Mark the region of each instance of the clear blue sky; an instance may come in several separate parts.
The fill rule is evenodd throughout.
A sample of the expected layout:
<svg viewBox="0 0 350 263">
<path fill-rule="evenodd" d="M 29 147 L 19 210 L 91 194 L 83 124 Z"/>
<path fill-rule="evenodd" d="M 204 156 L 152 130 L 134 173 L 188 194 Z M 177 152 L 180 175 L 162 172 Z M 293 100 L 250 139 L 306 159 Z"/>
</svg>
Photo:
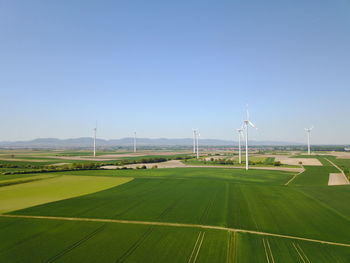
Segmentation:
<svg viewBox="0 0 350 263">
<path fill-rule="evenodd" d="M 65 0 L 55 1 L 34 1 L 1 0 L 0 5 L 0 116 L 1 120 L 0 140 L 18 140 L 48 137 L 66 138 L 91 136 L 93 127 L 97 119 L 100 138 L 112 138 L 129 137 L 136 128 L 140 137 L 165 137 L 174 138 L 191 137 L 191 128 L 199 128 L 203 138 L 234 139 L 233 129 L 238 128 L 244 117 L 245 104 L 249 103 L 252 120 L 260 129 L 251 133 L 253 140 L 305 141 L 304 127 L 315 125 L 313 139 L 315 143 L 350 143 L 349 103 L 350 99 L 350 2 L 345 0 L 287 0 L 175 1 L 154 0 L 76 1 Z"/>
</svg>

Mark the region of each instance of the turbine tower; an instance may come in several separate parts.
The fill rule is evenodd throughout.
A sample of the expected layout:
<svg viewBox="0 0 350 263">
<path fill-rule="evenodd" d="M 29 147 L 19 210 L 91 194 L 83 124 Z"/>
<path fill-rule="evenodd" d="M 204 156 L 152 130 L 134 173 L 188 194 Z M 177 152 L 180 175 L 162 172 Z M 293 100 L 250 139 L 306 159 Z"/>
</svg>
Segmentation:
<svg viewBox="0 0 350 263">
<path fill-rule="evenodd" d="M 193 154 L 197 153 L 196 152 L 196 129 L 193 129 Z"/>
<path fill-rule="evenodd" d="M 308 155 L 311 155 L 311 151 L 310 142 L 311 132 L 313 129 L 313 127 L 309 128 L 305 128 L 306 133 L 307 131 L 307 136 L 308 150 Z"/>
<path fill-rule="evenodd" d="M 97 126 L 95 126 L 94 130 L 93 128 L 94 133 L 93 142 L 93 156 L 96 157 L 96 140 Z"/>
<path fill-rule="evenodd" d="M 246 152 L 246 170 L 250 169 L 249 168 L 248 147 L 248 130 L 249 126 L 254 127 L 252 128 L 256 128 L 254 124 L 250 121 L 249 116 L 248 105 L 247 107 L 247 118 L 243 123 L 244 128 L 245 132 L 245 142 L 246 146 L 245 144 Z"/>
<path fill-rule="evenodd" d="M 134 131 L 134 153 L 136 153 L 137 149 L 137 144 L 136 131 Z"/>
<path fill-rule="evenodd" d="M 239 152 L 239 164 L 243 163 L 242 162 L 241 142 L 241 137 L 243 137 L 243 134 L 244 130 L 243 125 L 240 129 L 237 129 L 238 135 Z"/>
<path fill-rule="evenodd" d="M 196 145 L 197 159 L 199 159 L 199 144 L 198 141 L 199 143 L 199 138 L 200 134 L 198 128 L 196 131 Z"/>
</svg>

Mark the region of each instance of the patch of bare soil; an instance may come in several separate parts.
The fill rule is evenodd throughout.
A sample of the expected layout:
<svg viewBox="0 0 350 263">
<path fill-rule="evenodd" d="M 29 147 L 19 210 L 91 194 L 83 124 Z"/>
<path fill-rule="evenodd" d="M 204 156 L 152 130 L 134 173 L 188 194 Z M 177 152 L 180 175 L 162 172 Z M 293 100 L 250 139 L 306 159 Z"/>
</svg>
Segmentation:
<svg viewBox="0 0 350 263">
<path fill-rule="evenodd" d="M 349 182 L 345 175 L 341 173 L 330 173 L 329 175 L 329 179 L 328 184 L 329 186 L 334 185 L 344 185 L 349 184 Z"/>
<path fill-rule="evenodd" d="M 350 159 L 350 152 L 332 152 L 331 155 L 335 156 L 339 159 Z"/>
<path fill-rule="evenodd" d="M 291 165 L 300 165 L 300 162 L 302 165 L 313 166 L 322 166 L 322 164 L 318 159 L 314 158 L 290 158 L 287 156 L 273 156 L 271 157 L 275 157 L 275 161 L 278 161 L 282 163 L 282 164 Z"/>
</svg>

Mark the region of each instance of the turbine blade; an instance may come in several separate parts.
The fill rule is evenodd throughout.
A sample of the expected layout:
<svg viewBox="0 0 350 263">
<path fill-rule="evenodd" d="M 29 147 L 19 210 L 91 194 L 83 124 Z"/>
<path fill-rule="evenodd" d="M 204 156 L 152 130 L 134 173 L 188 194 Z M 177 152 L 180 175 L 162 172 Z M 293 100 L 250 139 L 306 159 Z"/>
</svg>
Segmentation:
<svg viewBox="0 0 350 263">
<path fill-rule="evenodd" d="M 248 105 L 247 103 L 246 108 L 247 119 L 248 121 L 250 116 L 249 115 Z"/>
<path fill-rule="evenodd" d="M 257 128 L 256 127 L 252 122 L 248 120 L 249 125 L 253 127 L 253 128 Z"/>
</svg>

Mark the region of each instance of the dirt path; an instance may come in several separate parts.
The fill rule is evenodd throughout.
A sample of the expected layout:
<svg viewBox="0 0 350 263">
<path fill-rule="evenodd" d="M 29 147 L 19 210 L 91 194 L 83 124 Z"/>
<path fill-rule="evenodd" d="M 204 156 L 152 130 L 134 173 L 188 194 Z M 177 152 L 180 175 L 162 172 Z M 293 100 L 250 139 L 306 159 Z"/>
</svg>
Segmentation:
<svg viewBox="0 0 350 263">
<path fill-rule="evenodd" d="M 68 221 L 95 222 L 117 223 L 124 224 L 149 225 L 162 226 L 178 227 L 197 228 L 206 229 L 221 230 L 240 233 L 246 233 L 265 236 L 270 236 L 283 238 L 295 240 L 299 240 L 312 242 L 316 243 L 332 245 L 346 247 L 350 247 L 350 244 L 327 241 L 307 238 L 287 235 L 277 234 L 257 231 L 240 229 L 231 228 L 216 226 L 193 224 L 180 223 L 162 222 L 140 221 L 126 220 L 110 219 L 88 218 L 65 217 L 43 216 L 17 215 L 0 214 L 0 217 L 9 218 L 39 219 L 56 220 Z"/>
<path fill-rule="evenodd" d="M 298 175 L 302 174 L 305 170 L 303 167 L 303 171 L 300 172 L 292 177 L 285 185 L 287 185 L 293 181 Z"/>
</svg>

